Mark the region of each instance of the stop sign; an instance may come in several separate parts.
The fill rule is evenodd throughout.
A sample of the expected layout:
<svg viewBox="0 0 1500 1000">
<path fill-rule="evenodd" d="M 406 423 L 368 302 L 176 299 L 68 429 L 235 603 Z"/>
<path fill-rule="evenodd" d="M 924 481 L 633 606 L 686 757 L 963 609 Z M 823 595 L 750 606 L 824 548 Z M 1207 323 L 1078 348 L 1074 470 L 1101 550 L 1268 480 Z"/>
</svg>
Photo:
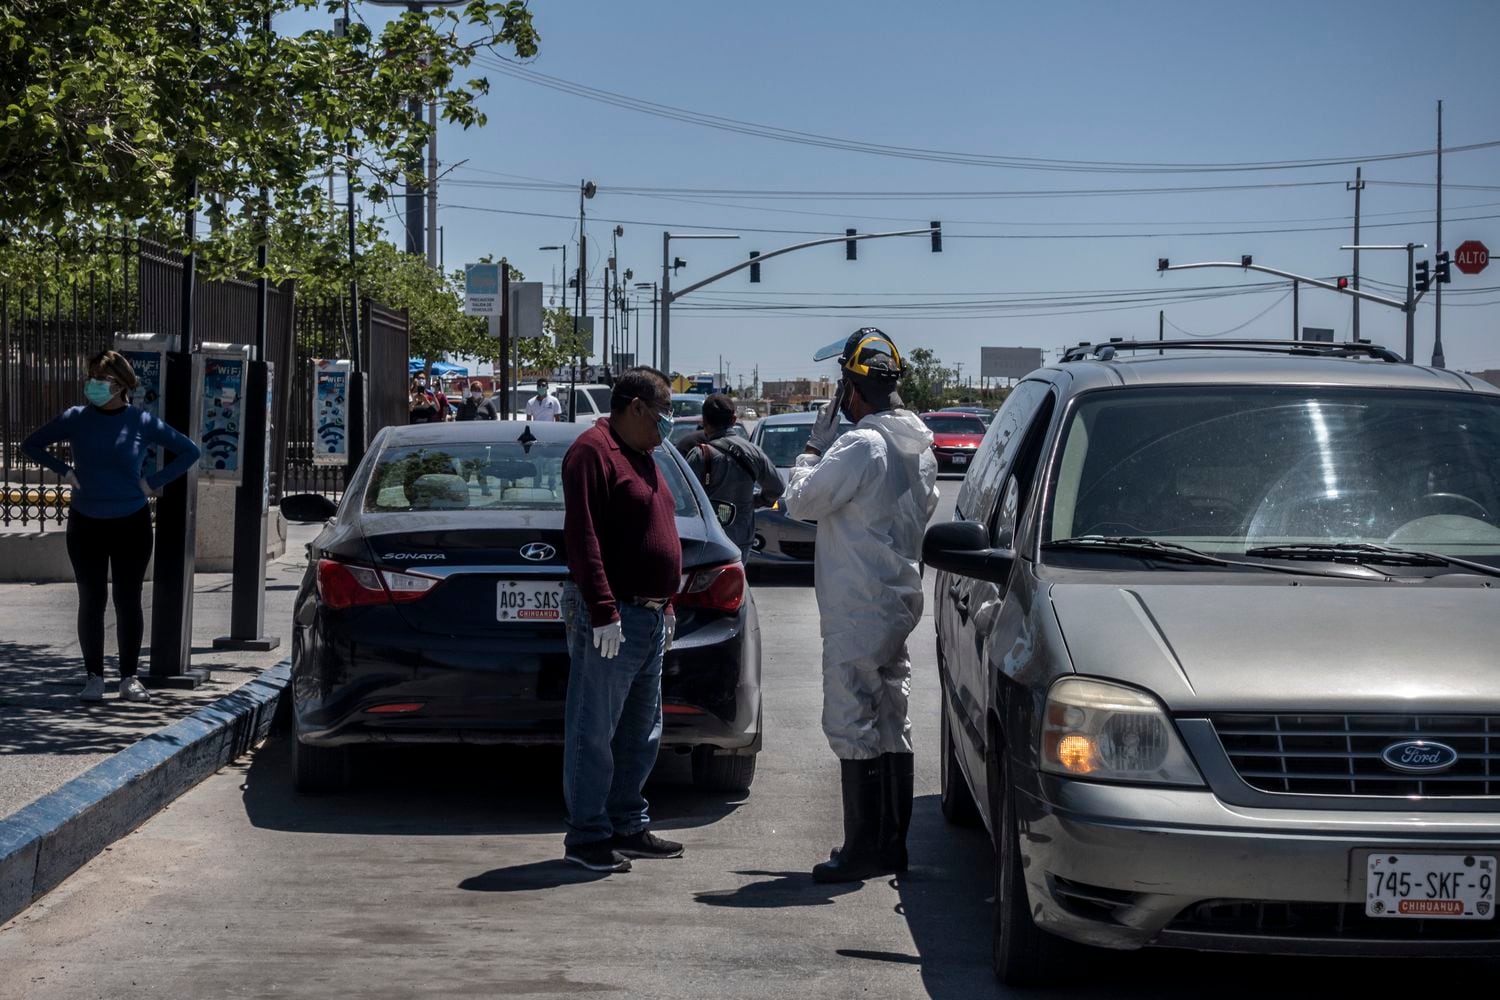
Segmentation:
<svg viewBox="0 0 1500 1000">
<path fill-rule="evenodd" d="M 1459 270 L 1466 274 L 1473 275 L 1482 272 L 1489 262 L 1489 253 L 1485 244 L 1477 240 L 1469 240 L 1462 243 L 1457 249 L 1454 254 L 1453 260 Z"/>
</svg>

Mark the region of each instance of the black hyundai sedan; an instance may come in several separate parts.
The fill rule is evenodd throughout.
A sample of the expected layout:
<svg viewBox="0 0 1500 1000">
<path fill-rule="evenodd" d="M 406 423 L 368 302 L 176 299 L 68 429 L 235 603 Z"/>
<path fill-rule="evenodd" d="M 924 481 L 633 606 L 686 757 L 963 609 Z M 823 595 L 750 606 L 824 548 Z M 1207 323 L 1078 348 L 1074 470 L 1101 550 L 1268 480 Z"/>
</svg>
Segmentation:
<svg viewBox="0 0 1500 1000">
<path fill-rule="evenodd" d="M 386 428 L 376 437 L 338 506 L 316 494 L 286 497 L 281 508 L 290 521 L 329 521 L 309 547 L 309 563 L 295 603 L 291 692 L 295 722 L 293 764 L 298 790 L 332 790 L 347 784 L 352 743 L 561 744 L 569 663 L 559 597 L 567 575 L 563 536 L 562 458 L 585 424 L 476 421 Z M 693 782 L 705 790 L 748 790 L 761 742 L 760 647 L 758 621 L 736 548 L 726 539 L 715 511 L 674 447 L 660 447 L 654 454 L 676 501 L 676 521 L 682 544 L 683 579 L 676 597 L 677 633 L 663 666 L 663 749 L 692 754 Z"/>
</svg>

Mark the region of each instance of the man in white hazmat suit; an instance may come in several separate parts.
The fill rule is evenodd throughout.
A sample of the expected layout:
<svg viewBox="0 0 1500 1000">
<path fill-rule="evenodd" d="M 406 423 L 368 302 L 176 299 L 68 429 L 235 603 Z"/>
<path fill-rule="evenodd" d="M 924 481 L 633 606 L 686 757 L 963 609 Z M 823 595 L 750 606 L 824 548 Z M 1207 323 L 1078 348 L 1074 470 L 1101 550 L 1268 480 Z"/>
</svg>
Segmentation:
<svg viewBox="0 0 1500 1000">
<path fill-rule="evenodd" d="M 823 729 L 840 764 L 845 842 L 811 873 L 818 882 L 854 881 L 907 869 L 906 835 L 912 810 L 913 760 L 907 711 L 912 667 L 905 642 L 922 617 L 923 595 L 919 560 L 924 530 L 937 502 L 937 469 L 930 430 L 904 406 L 896 390 L 903 364 L 895 345 L 879 329 L 865 328 L 847 339 L 839 356 L 841 379 L 835 400 L 822 411 L 803 455 L 799 456 L 783 500 L 791 517 L 817 522 L 815 580 L 823 646 Z M 857 426 L 839 437 L 839 412 Z M 816 358 L 832 357 L 838 346 L 833 344 Z"/>
</svg>

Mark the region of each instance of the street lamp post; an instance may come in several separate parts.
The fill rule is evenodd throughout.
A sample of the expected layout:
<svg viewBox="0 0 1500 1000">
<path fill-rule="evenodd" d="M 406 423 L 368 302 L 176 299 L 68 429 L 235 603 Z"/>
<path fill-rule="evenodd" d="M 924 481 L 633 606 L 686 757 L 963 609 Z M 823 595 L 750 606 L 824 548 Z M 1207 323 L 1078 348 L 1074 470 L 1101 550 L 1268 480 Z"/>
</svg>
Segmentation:
<svg viewBox="0 0 1500 1000">
<path fill-rule="evenodd" d="M 1348 245 L 1340 248 L 1344 250 L 1364 251 L 1368 250 L 1385 251 L 1404 251 L 1407 256 L 1407 285 L 1405 302 L 1401 307 L 1405 314 L 1405 358 L 1408 363 L 1415 363 L 1415 335 L 1414 324 L 1416 303 L 1420 300 L 1421 294 L 1417 294 L 1414 285 L 1414 249 L 1424 248 L 1425 244 L 1406 243 L 1385 245 Z"/>
<path fill-rule="evenodd" d="M 739 239 L 738 234 L 701 234 L 697 233 L 679 234 L 663 231 L 662 277 L 660 286 L 661 308 L 660 343 L 661 347 L 661 361 L 660 368 L 670 377 L 670 305 L 674 298 L 671 288 L 671 275 L 675 269 L 670 258 L 670 242 L 674 239 L 708 240 L 713 239 Z"/>
<path fill-rule="evenodd" d="M 657 318 L 658 296 L 658 284 L 653 282 L 636 283 L 635 288 L 643 290 L 649 287 L 652 291 L 652 367 L 658 367 L 657 346 Z"/>
<path fill-rule="evenodd" d="M 585 212 L 585 200 L 593 198 L 597 192 L 597 185 L 591 181 L 580 181 L 579 220 L 579 273 L 575 296 L 575 309 L 573 317 L 573 339 L 572 350 L 579 351 L 577 340 L 580 316 L 586 314 L 586 270 L 587 266 L 586 245 L 586 235 L 584 226 Z M 572 377 L 570 378 L 568 408 L 570 422 L 576 422 L 576 385 L 580 360 L 575 360 L 572 366 Z"/>
</svg>

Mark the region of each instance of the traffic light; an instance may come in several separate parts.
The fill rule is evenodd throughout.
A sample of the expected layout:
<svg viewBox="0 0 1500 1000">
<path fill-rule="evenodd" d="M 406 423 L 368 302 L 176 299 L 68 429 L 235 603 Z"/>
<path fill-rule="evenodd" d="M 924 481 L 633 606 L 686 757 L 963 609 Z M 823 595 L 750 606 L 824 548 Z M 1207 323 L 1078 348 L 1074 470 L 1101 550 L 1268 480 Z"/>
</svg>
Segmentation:
<svg viewBox="0 0 1500 1000">
<path fill-rule="evenodd" d="M 935 230 L 931 235 L 931 252 L 936 253 L 942 252 L 942 243 L 941 222 L 935 220 L 930 222 L 930 227 Z"/>
<path fill-rule="evenodd" d="M 1450 254 L 1446 251 L 1436 253 L 1436 257 L 1435 276 L 1438 283 L 1451 283 L 1451 273 Z"/>
<path fill-rule="evenodd" d="M 1349 288 L 1349 278 L 1345 276 L 1338 276 L 1336 279 L 1336 285 L 1339 290 L 1345 290 Z"/>
<path fill-rule="evenodd" d="M 846 260 L 853 261 L 857 260 L 857 242 L 852 239 L 846 240 Z M 846 237 L 852 237 L 856 235 L 856 230 L 852 228 L 846 228 Z"/>
<path fill-rule="evenodd" d="M 674 275 L 682 268 L 687 266 L 687 261 L 680 257 L 674 257 L 671 267 Z"/>
<path fill-rule="evenodd" d="M 1252 265 L 1253 259 L 1251 255 L 1242 255 L 1241 260 L 1241 267 L 1247 269 Z"/>
<path fill-rule="evenodd" d="M 1429 269 L 1429 262 L 1425 260 L 1415 262 L 1415 288 L 1417 293 L 1424 293 L 1428 291 L 1431 283 Z"/>
<path fill-rule="evenodd" d="M 1165 272 L 1170 266 L 1169 258 L 1158 258 L 1157 267 L 1158 272 Z"/>
<path fill-rule="evenodd" d="M 761 279 L 760 267 L 760 263 L 752 263 L 749 268 L 750 274 L 750 283 L 760 283 Z M 760 251 L 750 251 L 749 256 L 752 261 L 760 256 Z"/>
</svg>

